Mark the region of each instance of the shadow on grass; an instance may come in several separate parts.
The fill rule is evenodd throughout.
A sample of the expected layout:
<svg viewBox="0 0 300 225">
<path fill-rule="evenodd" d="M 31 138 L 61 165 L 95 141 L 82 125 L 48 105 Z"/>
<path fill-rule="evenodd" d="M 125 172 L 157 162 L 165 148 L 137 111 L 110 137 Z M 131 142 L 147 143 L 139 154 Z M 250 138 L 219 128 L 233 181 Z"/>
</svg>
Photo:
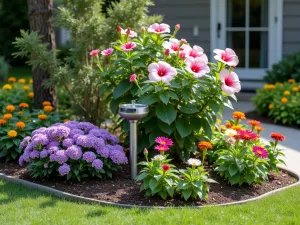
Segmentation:
<svg viewBox="0 0 300 225">
<path fill-rule="evenodd" d="M 104 215 L 107 214 L 107 211 L 102 210 L 100 209 L 96 209 L 98 210 L 94 210 L 87 213 L 86 216 L 88 218 L 99 217 Z"/>
</svg>

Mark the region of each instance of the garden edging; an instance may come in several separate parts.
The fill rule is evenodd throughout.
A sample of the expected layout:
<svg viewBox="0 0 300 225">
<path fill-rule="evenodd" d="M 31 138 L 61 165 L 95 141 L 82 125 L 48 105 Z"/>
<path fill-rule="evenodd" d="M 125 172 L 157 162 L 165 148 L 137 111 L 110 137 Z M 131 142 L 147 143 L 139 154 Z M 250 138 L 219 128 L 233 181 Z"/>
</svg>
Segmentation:
<svg viewBox="0 0 300 225">
<path fill-rule="evenodd" d="M 286 172 L 290 175 L 297 179 L 297 182 L 288 186 L 283 187 L 266 193 L 257 197 L 245 200 L 227 203 L 211 205 L 197 206 L 193 206 L 171 207 L 149 206 L 122 204 L 115 203 L 88 198 L 71 194 L 66 192 L 61 191 L 45 186 L 21 179 L 12 177 L 2 173 L 0 173 L 0 179 L 11 183 L 20 184 L 27 187 L 32 189 L 36 189 L 41 191 L 46 192 L 57 197 L 73 201 L 90 203 L 94 203 L 107 206 L 130 208 L 134 207 L 135 208 L 180 208 L 184 207 L 199 208 L 207 207 L 220 206 L 236 205 L 245 203 L 255 201 L 276 193 L 298 185 L 300 185 L 300 174 L 296 172 L 289 169 L 282 167 L 278 167 L 282 170 Z"/>
</svg>

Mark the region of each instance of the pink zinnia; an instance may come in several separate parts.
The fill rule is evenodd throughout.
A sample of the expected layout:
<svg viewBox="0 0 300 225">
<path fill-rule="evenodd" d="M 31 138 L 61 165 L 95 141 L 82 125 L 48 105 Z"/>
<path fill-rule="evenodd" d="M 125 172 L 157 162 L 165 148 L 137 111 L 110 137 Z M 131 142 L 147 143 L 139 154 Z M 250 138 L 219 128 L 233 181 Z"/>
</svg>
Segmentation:
<svg viewBox="0 0 300 225">
<path fill-rule="evenodd" d="M 186 65 L 186 70 L 193 74 L 194 74 L 194 78 L 198 78 L 201 77 L 210 72 L 210 68 L 208 67 L 207 62 L 203 59 L 199 57 L 195 58 L 189 57 L 184 61 Z"/>
<path fill-rule="evenodd" d="M 99 54 L 100 50 L 98 49 L 94 50 L 93 49 L 90 53 L 90 56 L 95 56 Z"/>
<path fill-rule="evenodd" d="M 162 61 L 157 62 L 159 63 L 151 63 L 148 67 L 149 75 L 149 79 L 152 81 L 156 82 L 161 81 L 167 83 L 168 83 L 175 78 L 174 77 L 178 74 L 177 73 L 176 69 L 167 63 Z"/>
<path fill-rule="evenodd" d="M 238 130 L 238 134 L 235 137 L 236 139 L 250 141 L 254 141 L 259 138 L 259 137 L 260 136 L 255 133 L 251 131 L 247 130 Z"/>
<path fill-rule="evenodd" d="M 155 145 L 155 150 L 160 151 L 158 152 L 163 152 L 169 150 L 169 147 L 166 145 L 157 145 L 156 147 Z"/>
<path fill-rule="evenodd" d="M 137 45 L 133 42 L 130 42 L 122 45 L 122 49 L 125 51 L 129 51 L 133 50 L 136 46 Z"/>
<path fill-rule="evenodd" d="M 130 77 L 130 82 L 134 82 L 136 80 L 137 76 L 136 74 L 132 74 Z"/>
<path fill-rule="evenodd" d="M 226 48 L 225 50 L 216 49 L 213 51 L 216 55 L 214 57 L 216 60 L 224 63 L 228 65 L 229 66 L 236 67 L 239 61 L 237 56 L 235 52 L 231 49 L 230 48 Z"/>
<path fill-rule="evenodd" d="M 226 69 L 225 69 L 220 72 L 220 77 L 222 84 L 223 82 L 221 89 L 227 94 L 231 95 L 240 91 L 241 89 L 241 87 L 239 79 L 236 73 L 234 72 L 230 72 Z"/>
<path fill-rule="evenodd" d="M 169 138 L 165 137 L 157 137 L 155 140 L 155 142 L 161 145 L 173 146 L 171 145 L 173 145 L 173 141 Z"/>
<path fill-rule="evenodd" d="M 165 33 L 170 33 L 170 26 L 164 23 L 161 24 L 155 23 L 153 24 L 148 28 L 148 32 L 153 33 L 158 33 L 156 34 Z"/>
<path fill-rule="evenodd" d="M 183 50 L 186 54 L 186 57 L 191 57 L 195 58 L 200 57 L 204 59 L 204 60 L 208 62 L 208 58 L 207 57 L 205 53 L 204 55 L 204 51 L 200 46 L 194 45 L 192 49 L 189 45 L 185 45 Z"/>
<path fill-rule="evenodd" d="M 179 51 L 180 41 L 174 38 L 170 38 L 169 41 L 167 41 L 163 42 L 162 46 L 166 49 L 169 49 L 170 51 L 170 53 L 177 53 L 178 49 Z"/>
<path fill-rule="evenodd" d="M 268 157 L 268 153 L 267 150 L 262 147 L 258 146 L 254 146 L 253 149 L 254 154 L 261 158 L 266 158 Z"/>
<path fill-rule="evenodd" d="M 121 30 L 121 34 L 126 35 L 128 35 L 130 37 L 137 37 L 137 33 L 133 31 L 129 28 L 128 28 L 124 30 L 122 28 Z"/>
<path fill-rule="evenodd" d="M 104 50 L 100 53 L 105 56 L 106 56 L 110 55 L 113 51 L 113 49 L 111 48 L 109 48 Z"/>
</svg>

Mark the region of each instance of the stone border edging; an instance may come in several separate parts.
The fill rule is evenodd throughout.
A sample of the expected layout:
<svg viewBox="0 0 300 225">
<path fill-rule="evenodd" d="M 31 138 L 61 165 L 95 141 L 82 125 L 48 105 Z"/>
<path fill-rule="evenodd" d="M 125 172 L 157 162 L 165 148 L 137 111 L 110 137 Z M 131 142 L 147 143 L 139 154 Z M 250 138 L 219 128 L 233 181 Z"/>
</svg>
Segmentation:
<svg viewBox="0 0 300 225">
<path fill-rule="evenodd" d="M 8 182 L 16 184 L 20 184 L 24 186 L 32 189 L 36 189 L 50 194 L 60 198 L 77 202 L 96 203 L 105 206 L 109 206 L 127 208 L 135 208 L 152 209 L 156 208 L 160 209 L 169 208 L 200 208 L 209 207 L 222 206 L 237 205 L 258 200 L 264 198 L 268 196 L 295 186 L 300 185 L 300 174 L 286 168 L 280 166 L 279 168 L 287 173 L 297 179 L 297 182 L 288 186 L 283 187 L 266 193 L 257 197 L 245 200 L 227 203 L 211 205 L 195 206 L 182 206 L 174 207 L 152 206 L 134 205 L 114 203 L 110 202 L 93 199 L 75 195 L 52 188 L 21 179 L 12 177 L 4 174 L 0 172 L 0 179 Z"/>
</svg>

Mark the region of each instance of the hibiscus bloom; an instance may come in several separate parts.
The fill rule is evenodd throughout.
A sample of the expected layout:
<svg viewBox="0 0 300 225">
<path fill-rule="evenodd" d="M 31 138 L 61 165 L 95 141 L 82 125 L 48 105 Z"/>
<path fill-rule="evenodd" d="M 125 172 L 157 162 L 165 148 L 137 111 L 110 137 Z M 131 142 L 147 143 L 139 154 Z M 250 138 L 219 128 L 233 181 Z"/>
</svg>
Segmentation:
<svg viewBox="0 0 300 225">
<path fill-rule="evenodd" d="M 226 69 L 225 69 L 220 72 L 220 78 L 223 84 L 222 85 L 222 89 L 226 94 L 231 95 L 240 91 L 241 89 L 241 87 L 239 79 L 236 73 L 234 72 L 230 72 Z"/>
<path fill-rule="evenodd" d="M 148 32 L 153 33 L 161 34 L 162 33 L 170 33 L 170 26 L 167 24 L 163 23 L 161 24 L 155 23 L 153 24 L 148 28 Z"/>
<path fill-rule="evenodd" d="M 253 149 L 254 154 L 261 158 L 266 158 L 268 157 L 268 153 L 267 150 L 262 147 L 258 146 L 254 146 Z"/>
<path fill-rule="evenodd" d="M 128 28 L 124 30 L 121 28 L 120 32 L 121 30 L 121 34 L 126 35 L 128 35 L 130 37 L 137 37 L 137 33 L 133 31 L 129 28 Z"/>
<path fill-rule="evenodd" d="M 111 54 L 113 51 L 113 49 L 111 48 L 109 48 L 104 50 L 100 53 L 104 56 L 107 56 Z"/>
<path fill-rule="evenodd" d="M 214 57 L 216 60 L 224 63 L 230 66 L 236 67 L 238 63 L 239 62 L 238 57 L 235 52 L 231 49 L 230 48 L 226 48 L 225 50 L 216 49 L 213 51 L 216 55 Z"/>
<path fill-rule="evenodd" d="M 170 38 L 169 41 L 164 41 L 162 45 L 164 48 L 170 50 L 170 53 L 177 53 L 178 49 L 179 51 L 180 42 L 179 40 L 174 38 Z"/>
<path fill-rule="evenodd" d="M 195 58 L 190 57 L 186 58 L 184 62 L 185 62 L 186 66 L 186 70 L 193 74 L 194 74 L 194 78 L 198 78 L 201 77 L 210 72 L 210 68 L 208 66 L 206 61 L 202 58 L 199 57 Z"/>
<path fill-rule="evenodd" d="M 136 46 L 137 45 L 133 42 L 128 42 L 130 43 L 126 43 L 122 45 L 122 49 L 125 51 L 129 51 L 133 50 Z"/>
<path fill-rule="evenodd" d="M 151 63 L 148 67 L 149 75 L 149 79 L 152 81 L 156 82 L 161 81 L 167 83 L 168 83 L 175 78 L 174 77 L 178 74 L 177 73 L 176 69 L 167 63 L 162 61 L 157 62 L 159 63 Z"/>
<path fill-rule="evenodd" d="M 183 51 L 185 52 L 186 57 L 190 57 L 194 58 L 201 57 L 204 61 L 208 62 L 208 58 L 207 57 L 205 53 L 204 55 L 204 51 L 200 46 L 194 45 L 193 48 L 188 45 L 184 45 L 183 47 Z"/>
</svg>

